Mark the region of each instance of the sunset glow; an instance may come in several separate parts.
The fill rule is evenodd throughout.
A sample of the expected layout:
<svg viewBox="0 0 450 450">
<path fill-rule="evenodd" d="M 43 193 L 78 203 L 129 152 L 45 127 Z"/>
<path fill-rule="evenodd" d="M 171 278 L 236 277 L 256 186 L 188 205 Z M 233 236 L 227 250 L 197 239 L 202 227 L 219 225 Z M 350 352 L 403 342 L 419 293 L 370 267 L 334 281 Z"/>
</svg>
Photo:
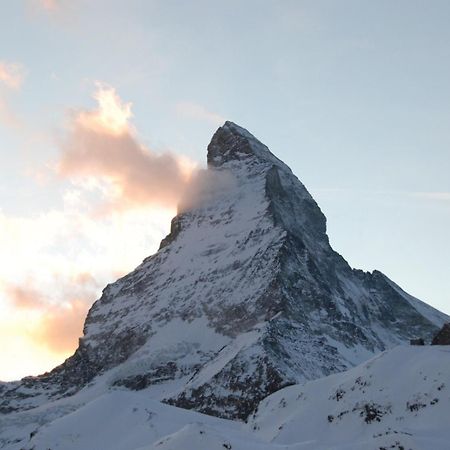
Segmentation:
<svg viewBox="0 0 450 450">
<path fill-rule="evenodd" d="M 0 264 L 2 268 L 0 291 L 0 340 L 2 344 L 2 361 L 0 367 L 0 379 L 8 380 L 27 375 L 36 375 L 61 362 L 74 351 L 82 334 L 82 327 L 87 311 L 94 300 L 100 296 L 102 288 L 108 283 L 128 272 L 140 263 L 144 257 L 156 250 L 160 240 L 167 232 L 171 217 L 175 214 L 175 210 L 167 209 L 135 210 L 99 219 L 91 216 L 80 204 L 73 200 L 66 200 L 65 210 L 53 211 L 38 218 L 0 217 Z"/>
</svg>

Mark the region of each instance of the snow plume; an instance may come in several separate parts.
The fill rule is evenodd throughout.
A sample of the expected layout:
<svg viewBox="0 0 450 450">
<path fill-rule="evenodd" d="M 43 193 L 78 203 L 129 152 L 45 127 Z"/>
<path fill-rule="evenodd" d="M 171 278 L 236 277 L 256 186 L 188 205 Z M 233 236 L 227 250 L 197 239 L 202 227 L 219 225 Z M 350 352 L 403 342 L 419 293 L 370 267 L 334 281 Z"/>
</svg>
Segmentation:
<svg viewBox="0 0 450 450">
<path fill-rule="evenodd" d="M 156 153 L 142 144 L 129 120 L 132 116 L 131 103 L 123 103 L 113 88 L 98 83 L 94 96 L 98 107 L 93 110 L 75 112 L 72 116 L 68 135 L 62 145 L 62 154 L 58 166 L 58 172 L 62 177 L 73 178 L 95 178 L 101 181 L 107 192 L 106 210 L 123 210 L 143 206 L 155 206 L 169 208 L 176 207 L 194 169 L 194 164 L 186 159 L 171 153 Z"/>
<path fill-rule="evenodd" d="M 206 207 L 211 204 L 218 201 L 222 196 L 226 196 L 228 192 L 236 186 L 236 180 L 230 172 L 221 171 L 209 169 L 210 170 L 198 170 L 193 174 L 185 192 L 178 205 L 178 212 L 182 213 L 195 208 Z"/>
</svg>

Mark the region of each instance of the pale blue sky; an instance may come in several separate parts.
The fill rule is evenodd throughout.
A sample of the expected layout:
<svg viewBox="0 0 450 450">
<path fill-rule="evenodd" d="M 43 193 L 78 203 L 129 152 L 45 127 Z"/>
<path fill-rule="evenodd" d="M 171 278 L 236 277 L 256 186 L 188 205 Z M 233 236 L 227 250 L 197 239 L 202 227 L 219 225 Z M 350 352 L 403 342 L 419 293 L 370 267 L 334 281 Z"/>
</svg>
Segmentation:
<svg viewBox="0 0 450 450">
<path fill-rule="evenodd" d="M 34 217 L 61 206 L 65 183 L 37 184 L 30 172 L 41 169 L 58 156 L 58 142 L 69 110 L 93 107 L 94 81 L 101 81 L 114 87 L 124 102 L 132 102 L 133 123 L 143 141 L 158 151 L 169 149 L 204 164 L 207 144 L 217 126 L 216 115 L 245 126 L 293 169 L 317 200 L 328 219 L 328 229 L 332 245 L 352 266 L 368 270 L 379 269 L 414 295 L 450 314 L 450 2 L 436 0 L 248 1 L 116 1 L 112 0 L 34 1 L 5 0 L 0 5 L 0 61 L 21 63 L 26 76 L 21 89 L 13 92 L 3 89 L 0 93 L 21 124 L 13 128 L 0 121 L 0 208 L 6 216 Z M 183 109 L 180 104 L 196 105 L 197 111 Z M 142 259 L 149 252 L 143 248 Z"/>
</svg>

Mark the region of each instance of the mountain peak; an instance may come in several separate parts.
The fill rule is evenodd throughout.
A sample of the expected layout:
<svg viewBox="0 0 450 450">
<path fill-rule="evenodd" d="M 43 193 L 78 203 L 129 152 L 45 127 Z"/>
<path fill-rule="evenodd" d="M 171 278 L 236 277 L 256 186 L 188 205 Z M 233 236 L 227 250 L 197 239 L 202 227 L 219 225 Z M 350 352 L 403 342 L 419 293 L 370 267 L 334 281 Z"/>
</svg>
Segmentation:
<svg viewBox="0 0 450 450">
<path fill-rule="evenodd" d="M 271 153 L 269 149 L 254 136 L 244 128 L 230 121 L 226 121 L 223 126 L 218 129 L 213 136 L 208 148 L 208 153 L 207 158 L 208 166 L 215 167 L 219 167 L 231 161 L 242 160 L 252 157 L 256 157 L 260 160 L 264 160 L 280 166 L 286 166 L 277 158 Z"/>
<path fill-rule="evenodd" d="M 91 308 L 85 321 L 84 335 L 75 354 L 50 373 L 0 387 L 0 413 L 33 408 L 72 394 L 93 383 L 104 382 L 109 386 L 136 390 L 143 389 L 168 403 L 228 418 L 246 419 L 262 398 L 287 385 L 317 378 L 346 369 L 389 347 L 420 337 L 429 339 L 449 318 L 407 294 L 399 287 L 378 272 L 368 273 L 352 270 L 345 260 L 331 248 L 326 232 L 326 219 L 316 202 L 289 168 L 272 154 L 267 147 L 243 128 L 227 121 L 214 135 L 208 148 L 208 170 L 203 181 L 207 192 L 211 185 L 214 195 L 203 197 L 202 183 L 192 208 L 173 219 L 171 233 L 156 254 L 147 258 L 132 272 L 105 288 L 101 297 Z"/>
</svg>

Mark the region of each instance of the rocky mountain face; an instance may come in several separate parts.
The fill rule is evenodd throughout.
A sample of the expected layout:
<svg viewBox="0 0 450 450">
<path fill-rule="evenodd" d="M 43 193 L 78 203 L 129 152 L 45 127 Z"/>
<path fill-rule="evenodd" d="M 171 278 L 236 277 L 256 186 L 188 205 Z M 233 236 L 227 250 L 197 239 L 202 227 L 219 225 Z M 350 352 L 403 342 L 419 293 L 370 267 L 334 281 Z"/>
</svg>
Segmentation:
<svg viewBox="0 0 450 450">
<path fill-rule="evenodd" d="M 160 250 L 129 274 L 107 287 L 88 313 L 79 346 L 74 355 L 50 373 L 0 385 L 0 412 L 5 413 L 34 408 L 50 400 L 72 395 L 101 377 L 112 388 L 138 390 L 152 387 L 155 396 L 167 403 L 227 418 L 245 419 L 266 396 L 288 385 L 314 379 L 347 369 L 388 348 L 418 337 L 431 338 L 448 317 L 409 295 L 379 271 L 368 273 L 353 269 L 331 248 L 326 231 L 326 219 L 315 201 L 289 168 L 246 130 L 227 121 L 214 135 L 208 147 L 208 169 L 197 178 L 183 203 L 181 211 L 172 221 L 171 232 L 162 242 Z"/>
<path fill-rule="evenodd" d="M 441 329 L 439 331 L 434 337 L 432 341 L 432 345 L 450 345 L 450 323 L 445 323 Z"/>
</svg>

